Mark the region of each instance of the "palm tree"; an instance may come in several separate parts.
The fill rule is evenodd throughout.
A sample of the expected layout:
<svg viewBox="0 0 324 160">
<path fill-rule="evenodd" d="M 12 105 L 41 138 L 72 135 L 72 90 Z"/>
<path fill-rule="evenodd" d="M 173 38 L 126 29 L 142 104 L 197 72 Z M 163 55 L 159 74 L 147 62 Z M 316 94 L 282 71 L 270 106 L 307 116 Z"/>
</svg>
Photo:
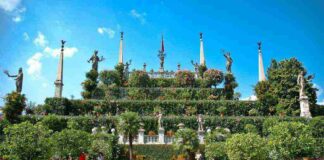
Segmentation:
<svg viewBox="0 0 324 160">
<path fill-rule="evenodd" d="M 129 154 L 130 158 L 128 159 L 132 160 L 133 158 L 133 145 L 132 145 L 134 138 L 138 133 L 138 131 L 140 127 L 140 118 L 137 113 L 133 112 L 125 112 L 121 114 L 118 120 L 118 124 L 117 128 L 119 133 L 123 134 L 125 137 L 129 139 Z"/>
</svg>

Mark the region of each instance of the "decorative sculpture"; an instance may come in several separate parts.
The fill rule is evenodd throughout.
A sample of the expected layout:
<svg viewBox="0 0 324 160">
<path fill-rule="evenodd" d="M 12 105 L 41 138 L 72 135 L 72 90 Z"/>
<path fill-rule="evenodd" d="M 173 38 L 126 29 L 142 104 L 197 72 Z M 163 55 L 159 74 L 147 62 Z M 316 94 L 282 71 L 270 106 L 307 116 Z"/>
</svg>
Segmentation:
<svg viewBox="0 0 324 160">
<path fill-rule="evenodd" d="M 22 89 L 23 81 L 23 72 L 22 68 L 19 68 L 18 73 L 17 75 L 10 75 L 8 71 L 6 70 L 3 72 L 9 77 L 15 78 L 16 84 L 16 92 L 21 93 Z"/>
<path fill-rule="evenodd" d="M 163 72 L 164 70 L 164 61 L 166 54 L 164 54 L 164 51 L 159 51 L 158 58 L 159 56 L 160 62 L 160 71 Z"/>
<path fill-rule="evenodd" d="M 98 71 L 98 63 L 104 60 L 104 58 L 102 55 L 100 59 L 97 55 L 99 53 L 97 52 L 99 51 L 95 50 L 93 55 L 92 56 L 88 61 L 88 63 L 92 62 L 92 70 Z"/>
<path fill-rule="evenodd" d="M 124 75 L 125 79 L 128 79 L 129 73 L 129 66 L 131 65 L 132 61 L 133 60 L 128 60 L 130 61 L 126 62 L 124 70 Z"/>
<path fill-rule="evenodd" d="M 304 73 L 305 72 L 301 71 L 298 76 L 297 79 L 297 83 L 300 87 L 299 93 L 300 95 L 300 97 L 306 96 L 305 91 L 305 84 Z"/>
<path fill-rule="evenodd" d="M 196 78 L 198 77 L 199 69 L 199 64 L 196 62 L 195 64 L 193 60 L 191 60 L 192 65 L 193 65 L 195 70 L 195 74 Z"/>
<path fill-rule="evenodd" d="M 230 52 L 226 52 L 228 53 L 224 54 L 224 58 L 225 57 L 227 61 L 226 62 L 226 69 L 228 73 L 232 73 L 231 69 L 233 61 L 230 55 Z"/>
<path fill-rule="evenodd" d="M 177 65 L 177 70 L 180 71 L 181 70 L 181 66 L 179 62 Z"/>
<path fill-rule="evenodd" d="M 161 129 L 163 128 L 163 126 L 162 122 L 163 124 L 162 119 L 162 113 L 158 113 L 157 115 L 158 121 L 158 128 Z"/>
<path fill-rule="evenodd" d="M 197 118 L 198 126 L 198 131 L 204 131 L 204 127 L 203 126 L 204 122 L 203 118 L 201 114 L 198 114 Z"/>
<path fill-rule="evenodd" d="M 143 71 L 146 72 L 146 66 L 147 66 L 145 62 L 143 65 Z"/>
</svg>

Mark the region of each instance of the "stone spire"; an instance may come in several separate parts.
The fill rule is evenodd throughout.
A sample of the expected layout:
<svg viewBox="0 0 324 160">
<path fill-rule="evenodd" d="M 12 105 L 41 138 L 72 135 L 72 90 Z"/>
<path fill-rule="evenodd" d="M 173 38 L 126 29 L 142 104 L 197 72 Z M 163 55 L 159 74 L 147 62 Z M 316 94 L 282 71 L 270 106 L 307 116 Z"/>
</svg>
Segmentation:
<svg viewBox="0 0 324 160">
<path fill-rule="evenodd" d="M 259 59 L 258 61 L 259 65 L 258 63 L 259 67 L 259 81 L 265 81 L 266 79 L 264 71 L 263 60 L 262 55 L 261 44 L 263 43 L 259 42 L 257 43 L 258 45 L 258 59 Z"/>
<path fill-rule="evenodd" d="M 200 65 L 205 65 L 205 58 L 204 54 L 203 41 L 203 36 L 202 38 L 203 33 L 201 31 L 200 33 Z"/>
<path fill-rule="evenodd" d="M 119 56 L 118 64 L 119 62 L 120 64 L 123 63 L 123 32 L 120 32 L 121 35 L 120 40 Z"/>
<path fill-rule="evenodd" d="M 60 98 L 62 97 L 63 83 L 63 66 L 64 50 L 64 45 L 66 41 L 62 40 L 61 41 L 61 51 L 59 61 L 57 75 L 56 81 L 54 82 L 55 86 L 55 95 L 54 97 Z"/>
</svg>

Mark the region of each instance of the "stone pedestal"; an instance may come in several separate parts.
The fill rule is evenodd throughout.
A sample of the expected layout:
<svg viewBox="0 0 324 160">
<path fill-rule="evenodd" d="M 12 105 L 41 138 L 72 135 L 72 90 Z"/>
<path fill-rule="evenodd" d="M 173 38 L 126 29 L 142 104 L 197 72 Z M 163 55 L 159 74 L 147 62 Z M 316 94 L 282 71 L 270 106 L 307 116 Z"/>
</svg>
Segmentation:
<svg viewBox="0 0 324 160">
<path fill-rule="evenodd" d="M 203 130 L 198 130 L 198 136 L 199 142 L 200 144 L 204 144 L 204 139 L 205 131 Z"/>
<path fill-rule="evenodd" d="M 311 115 L 309 107 L 309 103 L 308 99 L 310 99 L 306 96 L 301 96 L 299 100 L 300 102 L 300 117 L 312 118 Z"/>
<path fill-rule="evenodd" d="M 165 131 L 164 128 L 159 128 L 158 135 L 158 140 L 159 144 L 164 144 L 164 138 L 165 134 L 164 136 Z"/>
<path fill-rule="evenodd" d="M 143 129 L 139 129 L 138 134 L 138 144 L 144 144 L 144 134 L 145 130 Z"/>
</svg>

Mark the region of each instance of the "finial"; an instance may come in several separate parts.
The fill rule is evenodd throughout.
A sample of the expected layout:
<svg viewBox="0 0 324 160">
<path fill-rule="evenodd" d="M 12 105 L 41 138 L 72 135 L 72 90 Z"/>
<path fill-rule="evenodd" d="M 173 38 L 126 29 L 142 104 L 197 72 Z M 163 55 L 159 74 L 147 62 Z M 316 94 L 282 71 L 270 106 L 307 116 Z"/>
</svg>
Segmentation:
<svg viewBox="0 0 324 160">
<path fill-rule="evenodd" d="M 94 53 L 97 54 L 98 52 L 98 50 L 95 50 Z"/>
<path fill-rule="evenodd" d="M 202 37 L 203 33 L 201 31 L 200 33 L 200 39 L 202 39 Z"/>
<path fill-rule="evenodd" d="M 261 50 L 261 48 L 262 42 L 260 41 L 256 44 L 258 44 L 258 49 Z"/>
<path fill-rule="evenodd" d="M 119 33 L 121 33 L 121 38 L 123 41 L 123 36 L 124 32 L 123 31 Z"/>
<path fill-rule="evenodd" d="M 61 40 L 61 51 L 65 50 L 64 49 L 64 45 L 66 42 L 67 41 Z"/>
</svg>

